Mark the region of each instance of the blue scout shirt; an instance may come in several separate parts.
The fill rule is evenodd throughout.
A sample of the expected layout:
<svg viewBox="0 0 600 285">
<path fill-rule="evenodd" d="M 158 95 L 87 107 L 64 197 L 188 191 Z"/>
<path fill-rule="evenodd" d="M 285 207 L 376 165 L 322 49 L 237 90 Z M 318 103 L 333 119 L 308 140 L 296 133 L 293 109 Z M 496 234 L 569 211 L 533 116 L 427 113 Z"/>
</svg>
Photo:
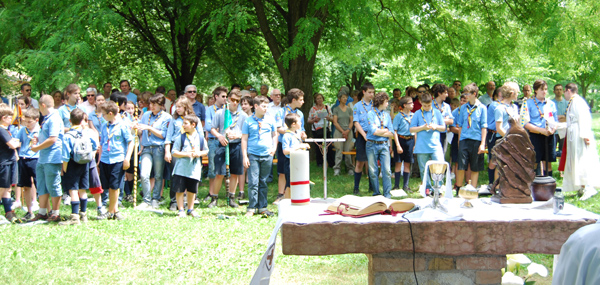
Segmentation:
<svg viewBox="0 0 600 285">
<path fill-rule="evenodd" d="M 440 141 L 440 135 L 439 131 L 431 130 L 429 131 L 421 131 L 416 133 L 416 137 L 415 146 L 413 153 L 417 154 L 422 153 L 420 154 L 435 153 L 434 148 L 442 148 Z M 445 125 L 441 114 L 437 109 L 433 108 L 429 111 L 425 111 L 421 108 L 415 112 L 412 118 L 410 127 L 417 127 L 422 126 L 426 124 Z"/>
<path fill-rule="evenodd" d="M 40 144 L 50 137 L 57 137 L 57 141 L 52 145 L 46 148 L 39 151 L 39 158 L 38 163 L 45 164 L 58 164 L 62 163 L 62 146 L 64 126 L 63 122 L 57 110 L 52 110 L 50 114 L 46 116 L 41 126 L 41 130 L 38 136 L 38 144 Z"/>
<path fill-rule="evenodd" d="M 356 103 L 353 107 L 353 122 L 358 122 L 365 132 L 367 131 L 368 125 L 368 115 L 367 115 L 369 111 L 373 110 L 372 102 L 366 103 L 362 99 L 360 102 Z"/>
<path fill-rule="evenodd" d="M 285 149 L 297 147 L 301 142 L 297 135 L 291 131 L 287 130 L 283 137 L 281 141 L 282 145 L 282 149 L 285 150 Z M 286 157 L 289 158 L 291 154 L 287 154 Z"/>
<path fill-rule="evenodd" d="M 247 117 L 248 117 L 246 113 L 238 109 L 238 111 L 234 112 L 230 112 L 232 121 L 228 129 L 234 133 L 241 134 L 243 125 Z M 224 123 L 225 109 L 220 109 L 215 115 L 212 120 L 212 128 L 216 129 L 221 135 L 225 135 L 227 129 L 224 128 Z M 229 140 L 230 143 L 237 143 L 241 142 L 241 138 L 239 139 Z"/>
<path fill-rule="evenodd" d="M 63 162 L 69 162 L 71 158 L 71 154 L 73 150 L 74 142 L 75 144 L 75 139 L 72 135 L 65 133 L 64 137 L 62 154 L 62 158 Z M 72 127 L 69 131 L 75 130 L 76 131 L 82 131 L 82 133 L 86 133 L 89 138 L 91 138 L 92 146 L 92 150 L 94 151 L 98 149 L 98 143 L 95 138 L 96 136 L 93 130 L 87 129 L 83 129 L 83 132 L 81 126 L 74 128 Z"/>
<path fill-rule="evenodd" d="M 437 109 L 441 114 L 443 119 L 448 118 L 453 119 L 455 118 L 452 113 L 452 111 L 450 105 L 444 102 L 443 101 L 441 106 L 438 105 L 436 100 L 434 98 L 433 103 L 433 107 Z M 446 126 L 445 130 L 440 133 L 446 133 L 448 128 L 449 127 L 444 124 L 441 124 L 445 126 Z"/>
<path fill-rule="evenodd" d="M 88 113 L 88 117 L 98 132 L 99 133 L 103 124 L 107 121 L 102 117 L 101 112 L 98 113 L 95 111 Z"/>
<path fill-rule="evenodd" d="M 247 118 L 242 128 L 242 134 L 248 134 L 247 151 L 250 154 L 258 156 L 268 156 L 273 146 L 273 132 L 276 132 L 276 128 L 274 120 L 269 116 L 264 116 L 263 118 L 259 118 L 253 114 L 253 115 Z"/>
<path fill-rule="evenodd" d="M 63 122 L 63 126 L 64 124 L 65 128 L 69 128 L 71 126 L 70 119 L 70 115 L 71 111 L 78 107 L 77 105 L 71 106 L 73 105 L 64 104 L 58 108 L 59 115 Z"/>
<path fill-rule="evenodd" d="M 494 116 L 496 121 L 498 122 L 502 122 L 502 127 L 507 133 L 509 129 L 509 123 L 508 121 L 511 116 L 518 122 L 519 121 L 518 110 L 517 106 L 514 104 L 510 104 L 510 106 L 503 103 L 499 103 L 501 104 L 498 104 L 495 110 Z M 500 137 L 502 136 L 498 133 L 497 132 L 496 137 Z"/>
<path fill-rule="evenodd" d="M 413 113 L 409 112 L 408 116 L 401 111 L 394 117 L 393 122 L 393 128 L 397 133 L 398 135 L 407 136 L 411 136 L 410 128 L 411 122 L 413 115 Z"/>
<path fill-rule="evenodd" d="M 480 101 L 476 101 L 475 105 L 471 106 L 469 102 L 461 106 L 461 110 L 458 119 L 457 126 L 461 128 L 460 135 L 460 140 L 470 139 L 478 141 L 481 141 L 481 133 L 483 128 L 487 128 L 487 109 Z M 469 126 L 469 113 L 471 119 L 471 123 Z"/>
<path fill-rule="evenodd" d="M 555 99 L 552 100 L 554 103 L 556 107 L 556 114 L 559 115 L 566 115 L 567 108 L 568 104 L 568 102 L 563 96 L 561 101 L 558 101 Z"/>
<path fill-rule="evenodd" d="M 199 158 L 180 157 L 175 159 L 175 166 L 174 164 L 172 175 L 177 175 L 194 179 L 199 181 L 201 180 L 202 164 L 202 160 L 203 159 Z M 197 130 L 191 135 L 186 135 L 186 138 L 183 142 L 183 146 L 182 148 L 181 134 L 173 138 L 174 142 L 173 151 L 181 151 L 186 152 L 191 151 L 194 149 L 198 149 L 202 151 L 208 150 L 208 146 L 206 142 L 202 133 Z M 200 142 L 202 139 L 204 148 L 200 149 L 201 144 Z"/>
<path fill-rule="evenodd" d="M 211 106 L 207 108 L 206 114 L 204 130 L 208 133 L 208 138 L 215 138 L 215 136 L 210 133 L 210 131 L 213 125 L 212 122 L 214 115 L 215 117 L 216 112 L 224 108 L 225 107 L 225 103 L 222 107 L 218 107 L 215 103 Z"/>
<path fill-rule="evenodd" d="M 126 94 L 127 98 L 128 101 L 132 101 L 136 106 L 137 104 L 137 95 L 133 94 L 135 93 L 129 92 L 130 93 Z"/>
<path fill-rule="evenodd" d="M 106 164 L 113 164 L 123 162 L 127 151 L 128 143 L 134 139 L 129 126 L 123 121 L 118 121 L 120 122 L 112 123 L 107 122 L 101 127 L 100 138 L 100 143 L 102 151 L 100 161 Z"/>
<path fill-rule="evenodd" d="M 279 110 L 278 114 L 276 118 L 275 124 L 277 128 L 282 127 L 287 130 L 287 126 L 285 124 L 285 116 L 289 113 L 295 113 L 299 115 L 300 117 L 301 126 L 300 131 L 304 132 L 305 131 L 304 124 L 304 116 L 301 110 L 298 109 L 292 110 L 289 104 Z M 283 136 L 284 135 L 279 134 L 278 141 L 282 143 Z"/>
<path fill-rule="evenodd" d="M 546 128 L 546 118 L 543 117 L 544 112 L 544 108 L 550 108 L 553 116 L 557 119 L 556 115 L 557 111 L 553 101 L 549 100 L 541 101 L 534 97 L 526 101 L 526 106 L 528 110 L 530 119 L 529 123 L 542 128 Z"/>
<path fill-rule="evenodd" d="M 389 114 L 384 111 L 381 111 L 375 108 L 372 111 L 368 112 L 367 117 L 368 123 L 368 127 L 365 131 L 367 132 L 367 139 L 377 141 L 388 141 L 390 138 L 373 135 L 377 129 L 386 129 L 393 132 L 393 125 Z"/>
<path fill-rule="evenodd" d="M 172 118 L 167 112 L 161 111 L 155 116 L 151 111 L 147 111 L 142 117 L 141 122 L 143 124 L 149 125 L 155 128 L 160 131 L 163 138 L 162 139 L 158 137 L 148 130 L 144 130 L 142 133 L 141 146 L 160 146 L 165 144 L 165 138 L 166 140 L 168 126 Z"/>
<path fill-rule="evenodd" d="M 31 149 L 32 144 L 30 143 L 35 136 L 39 136 L 40 128 L 36 123 L 35 129 L 31 130 L 25 127 L 21 128 L 15 137 L 20 140 L 21 144 L 19 151 L 19 156 L 22 158 L 39 158 L 39 152 L 33 152 Z"/>
<path fill-rule="evenodd" d="M 499 104 L 501 104 L 496 101 L 495 101 L 490 104 L 489 105 L 487 109 L 487 128 L 490 130 L 496 131 L 496 122 L 495 111 L 499 105 Z"/>
<path fill-rule="evenodd" d="M 165 144 L 171 144 L 175 141 L 174 140 L 178 139 L 183 132 L 184 132 L 182 128 L 183 123 L 183 119 L 184 118 L 180 117 L 176 119 L 172 118 L 167 130 L 167 134 L 165 138 Z M 204 133 L 201 126 L 200 121 L 196 127 L 196 130 L 200 135 L 203 139 L 204 137 Z"/>
</svg>

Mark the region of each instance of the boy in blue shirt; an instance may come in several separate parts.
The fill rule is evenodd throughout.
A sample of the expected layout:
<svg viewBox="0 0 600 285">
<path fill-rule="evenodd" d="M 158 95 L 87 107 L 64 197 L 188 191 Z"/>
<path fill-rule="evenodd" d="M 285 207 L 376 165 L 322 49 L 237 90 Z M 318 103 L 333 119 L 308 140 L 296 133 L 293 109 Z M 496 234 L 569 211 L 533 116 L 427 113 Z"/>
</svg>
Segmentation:
<svg viewBox="0 0 600 285">
<path fill-rule="evenodd" d="M 300 118 L 300 126 L 298 130 L 300 130 L 300 139 L 305 139 L 306 137 L 304 125 L 304 117 L 302 111 L 298 109 L 304 104 L 304 94 L 302 90 L 295 88 L 289 90 L 287 96 L 281 100 L 281 105 L 283 106 L 276 117 L 276 124 L 279 135 L 278 139 L 279 143 L 277 149 L 277 155 L 278 161 L 277 165 L 278 179 L 278 195 L 273 204 L 278 204 L 281 199 L 283 199 L 286 187 L 285 186 L 289 184 L 289 181 L 286 182 L 285 169 L 286 161 L 288 165 L 289 163 L 283 151 L 283 145 L 282 147 L 283 136 L 286 132 L 285 121 L 287 114 L 292 113 L 298 114 Z"/>
<path fill-rule="evenodd" d="M 209 179 L 209 192 L 204 201 L 212 200 L 212 193 L 214 193 L 214 187 L 216 175 L 215 172 L 215 153 L 217 149 L 219 144 L 219 140 L 211 133 L 212 124 L 212 120 L 216 112 L 224 108 L 227 99 L 228 89 L 223 86 L 219 86 L 213 90 L 212 94 L 215 99 L 215 103 L 212 105 L 206 108 L 205 121 L 204 127 L 205 135 L 207 139 L 209 144 L 208 146 L 209 150 L 208 157 L 208 171 L 207 175 Z M 197 111 L 195 115 L 200 115 Z"/>
<path fill-rule="evenodd" d="M 502 99 L 502 95 L 497 87 L 492 94 L 492 101 L 487 107 L 487 137 L 486 137 L 488 153 L 488 162 L 489 160 L 488 169 L 488 185 L 490 188 L 495 179 L 495 171 L 496 165 L 492 155 L 492 150 L 495 145 L 497 136 L 496 137 L 497 132 L 496 123 L 495 112 L 498 107 L 501 103 Z"/>
<path fill-rule="evenodd" d="M 432 97 L 430 93 L 423 93 L 420 98 L 421 108 L 414 113 L 411 122 L 410 133 L 416 133 L 416 139 L 414 151 L 413 151 L 416 155 L 421 177 L 423 177 L 425 164 L 430 160 L 439 161 L 444 161 L 443 150 L 440 141 L 440 132 L 447 128 L 440 112 L 432 107 Z"/>
<path fill-rule="evenodd" d="M 235 192 L 239 177 L 244 173 L 241 144 L 242 128 L 247 116 L 245 112 L 238 108 L 241 97 L 239 90 L 232 90 L 228 96 L 228 103 L 225 109 L 218 110 L 213 117 L 212 120 L 211 134 L 219 141 L 214 157 L 215 171 L 216 176 L 214 180 L 213 189 L 211 195 L 211 201 L 208 206 L 208 209 L 217 206 L 218 194 L 222 185 L 223 179 L 226 174 L 226 157 L 227 145 L 229 152 L 229 166 L 231 178 L 229 193 L 227 193 L 227 205 L 236 209 L 238 205 L 235 201 Z M 231 123 L 226 130 L 225 125 L 225 116 L 227 109 L 231 115 Z"/>
<path fill-rule="evenodd" d="M 178 217 L 185 217 L 184 206 L 184 193 L 187 192 L 187 202 L 188 206 L 187 215 L 197 218 L 200 216 L 194 210 L 194 204 L 202 170 L 202 161 L 201 157 L 208 155 L 208 148 L 202 132 L 197 131 L 197 127 L 200 121 L 196 115 L 188 114 L 183 119 L 182 129 L 185 133 L 174 138 L 174 143 L 172 156 L 176 158 L 172 174 L 172 187 L 175 192 L 176 202 L 178 210 Z"/>
<path fill-rule="evenodd" d="M 13 112 L 9 106 L 3 103 L 0 103 L 0 195 L 5 211 L 5 215 L 7 220 L 14 223 L 18 221 L 14 212 L 12 209 L 12 201 L 10 197 L 11 185 L 16 183 L 16 170 L 17 150 L 19 143 L 17 139 L 11 137 L 8 128 L 12 121 Z"/>
<path fill-rule="evenodd" d="M 380 92 L 373 98 L 373 110 L 369 111 L 367 115 L 368 125 L 366 129 L 367 133 L 366 152 L 368 161 L 369 179 L 374 191 L 373 195 L 381 195 L 379 188 L 379 176 L 378 178 L 379 169 L 377 162 L 379 159 L 381 166 L 383 189 L 383 195 L 387 198 L 391 198 L 391 178 L 390 155 L 392 151 L 391 140 L 395 137 L 393 125 L 389 114 L 385 111 L 388 105 L 389 97 L 386 92 Z"/>
<path fill-rule="evenodd" d="M 464 89 L 468 103 L 461 106 L 459 117 L 457 119 L 457 125 L 460 130 L 459 139 L 458 172 L 457 173 L 455 190 L 463 185 L 464 173 L 470 165 L 471 172 L 470 183 L 473 187 L 477 188 L 479 171 L 484 170 L 484 159 L 487 131 L 487 109 L 482 103 L 477 100 L 478 88 L 474 83 L 466 86 Z"/>
<path fill-rule="evenodd" d="M 393 127 L 396 137 L 393 149 L 394 156 L 391 161 L 395 163 L 395 184 L 394 189 L 399 189 L 400 171 L 402 168 L 402 163 L 404 163 L 404 172 L 402 173 L 403 183 L 403 190 L 407 192 L 410 191 L 408 184 L 410 177 L 411 164 L 414 163 L 413 152 L 415 141 L 414 137 L 410 131 L 410 127 L 413 114 L 411 111 L 414 106 L 413 99 L 409 96 L 404 96 L 399 101 L 399 105 L 401 109 L 393 120 Z"/>
<path fill-rule="evenodd" d="M 41 129 L 38 138 L 33 137 L 31 150 L 34 152 L 39 152 L 39 158 L 36 166 L 37 188 L 39 199 L 39 213 L 30 221 L 47 220 L 51 222 L 56 222 L 60 220 L 59 211 L 60 201 L 62 194 L 61 180 L 62 158 L 62 148 L 64 125 L 57 110 L 54 109 L 54 99 L 49 95 L 43 95 L 39 100 L 40 113 L 45 117 L 41 125 Z M 52 201 L 52 212 L 48 215 L 49 200 L 50 196 Z"/>
<path fill-rule="evenodd" d="M 288 113 L 285 117 L 285 124 L 287 128 L 281 142 L 284 161 L 284 173 L 286 181 L 285 189 L 284 194 L 290 191 L 290 156 L 291 152 L 301 149 L 309 149 L 310 147 L 307 143 L 302 143 L 301 138 L 298 133 L 301 127 L 302 123 L 302 119 L 298 114 L 294 113 Z M 282 161 L 278 159 L 278 165 Z"/>
<path fill-rule="evenodd" d="M 542 80 L 536 80 L 533 85 L 534 96 L 523 103 L 525 104 L 528 111 L 529 122 L 523 126 L 529 133 L 531 142 L 534 147 L 536 155 L 536 174 L 544 176 L 552 176 L 552 162 L 556 162 L 556 146 L 554 132 L 557 130 L 549 124 L 547 120 L 552 119 L 557 120 L 557 111 L 554 102 L 546 99 L 547 91 L 548 87 L 546 81 Z M 544 172 L 543 174 L 539 166 L 542 161 Z"/>
<path fill-rule="evenodd" d="M 123 179 L 124 171 L 130 167 L 130 160 L 134 147 L 134 140 L 128 125 L 122 120 L 117 120 L 116 117 L 119 116 L 119 108 L 113 101 L 105 103 L 102 107 L 102 114 L 107 122 L 103 124 L 100 136 L 100 149 L 101 153 L 99 166 L 101 183 L 104 191 L 109 191 L 109 205 L 107 219 L 121 220 L 125 217 L 119 212 L 117 212 L 117 206 L 119 194 L 119 185 Z M 97 218 L 101 219 L 106 218 L 103 216 Z"/>
<path fill-rule="evenodd" d="M 268 108 L 269 100 L 263 97 L 257 97 L 253 99 L 254 111 L 253 115 L 247 118 L 242 129 L 242 150 L 244 167 L 248 168 L 248 193 L 249 203 L 247 208 L 246 217 L 253 216 L 256 211 L 267 216 L 272 216 L 271 212 L 267 210 L 267 195 L 268 189 L 267 184 L 267 180 L 271 171 L 273 157 L 277 149 L 278 142 L 278 138 L 274 121 L 269 116 L 265 117 Z"/>
<path fill-rule="evenodd" d="M 84 111 L 80 109 L 71 110 L 70 119 L 71 127 L 69 131 L 65 134 L 64 139 L 62 155 L 63 161 L 63 171 L 64 173 L 62 181 L 63 190 L 68 191 L 71 198 L 71 208 L 72 212 L 69 220 L 64 222 L 60 222 L 59 225 L 78 225 L 82 222 L 87 222 L 87 196 L 86 189 L 89 189 L 89 163 L 81 164 L 75 161 L 73 158 L 77 136 L 89 141 L 92 147 L 90 151 L 95 152 L 98 147 L 98 142 L 94 139 L 95 135 L 92 130 L 84 128 L 83 124 L 87 122 L 83 119 L 86 115 Z"/>
<path fill-rule="evenodd" d="M 353 123 L 356 130 L 356 141 L 355 145 L 356 149 L 356 163 L 354 173 L 354 194 L 357 195 L 359 191 L 360 180 L 362 176 L 362 170 L 367 162 L 368 160 L 366 154 L 366 144 L 367 138 L 366 130 L 368 127 L 367 113 L 373 109 L 372 102 L 374 95 L 374 86 L 369 83 L 365 83 L 361 88 L 362 99 L 353 106 Z M 371 189 L 373 185 L 369 184 L 369 188 Z"/>
<path fill-rule="evenodd" d="M 58 111 L 63 122 L 64 128 L 64 132 L 69 131 L 71 125 L 70 120 L 70 114 L 74 109 L 78 108 L 78 103 L 81 98 L 80 89 L 77 84 L 69 84 L 65 90 L 65 97 L 67 97 L 67 103 L 58 108 Z"/>
<path fill-rule="evenodd" d="M 24 126 L 18 133 L 16 137 L 18 138 L 21 144 L 19 154 L 19 173 L 20 173 L 17 186 L 23 188 L 23 195 L 28 211 L 24 218 L 25 220 L 29 220 L 33 218 L 32 205 L 36 197 L 35 188 L 34 188 L 37 183 L 36 174 L 36 168 L 39 156 L 39 153 L 31 151 L 31 143 L 34 137 L 38 137 L 40 129 L 38 123 L 40 112 L 34 108 L 28 108 L 23 113 L 22 123 Z"/>
</svg>

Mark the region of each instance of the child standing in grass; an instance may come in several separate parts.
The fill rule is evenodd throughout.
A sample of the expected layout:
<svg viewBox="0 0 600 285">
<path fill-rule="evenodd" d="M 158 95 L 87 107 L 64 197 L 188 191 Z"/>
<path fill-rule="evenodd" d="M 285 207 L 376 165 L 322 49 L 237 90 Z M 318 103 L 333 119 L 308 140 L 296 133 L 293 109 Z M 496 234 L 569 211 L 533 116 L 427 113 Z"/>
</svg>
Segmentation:
<svg viewBox="0 0 600 285">
<path fill-rule="evenodd" d="M 121 220 L 125 218 L 117 209 L 118 198 L 120 189 L 119 188 L 120 183 L 123 179 L 124 171 L 130 167 L 130 160 L 134 147 L 134 141 L 128 124 L 121 120 L 115 119 L 119 114 L 119 107 L 113 102 L 106 102 L 102 108 L 102 114 L 107 122 L 103 124 L 100 137 L 101 144 L 101 153 L 99 166 L 101 183 L 104 191 L 109 191 L 109 206 L 107 218 L 110 219 Z M 105 217 L 99 217 L 100 220 Z"/>
<path fill-rule="evenodd" d="M 16 168 L 17 154 L 16 150 L 19 144 L 18 139 L 12 138 L 8 130 L 8 128 L 12 120 L 13 112 L 8 105 L 1 103 L 0 106 L 0 195 L 5 211 L 5 215 L 8 221 L 13 222 L 18 220 L 12 208 L 12 201 L 10 195 L 10 189 L 12 184 L 16 184 Z"/>
<path fill-rule="evenodd" d="M 247 208 L 246 217 L 253 216 L 256 211 L 260 214 L 273 215 L 267 209 L 267 195 L 268 189 L 267 184 L 267 180 L 271 171 L 273 156 L 276 151 L 278 142 L 275 124 L 271 117 L 265 117 L 268 107 L 268 99 L 262 97 L 258 97 L 253 100 L 254 110 L 254 114 L 247 118 L 242 129 L 242 150 L 244 167 L 248 168 L 248 190 L 249 204 Z"/>
<path fill-rule="evenodd" d="M 25 220 L 29 220 L 33 218 L 32 206 L 33 202 L 36 198 L 35 187 L 36 183 L 36 171 L 35 171 L 39 156 L 39 153 L 31 151 L 32 142 L 33 138 L 38 136 L 40 129 L 38 124 L 39 116 L 39 109 L 31 108 L 24 111 L 23 113 L 22 124 L 25 126 L 18 132 L 17 137 L 21 143 L 19 155 L 20 157 L 18 163 L 20 173 L 17 186 L 22 187 L 24 192 L 23 193 L 24 198 L 28 211 L 24 218 Z"/>
<path fill-rule="evenodd" d="M 83 124 L 87 123 L 84 119 L 85 115 L 84 111 L 80 109 L 74 109 L 70 115 L 70 121 L 71 127 L 69 131 L 65 134 L 62 153 L 63 163 L 63 172 L 64 172 L 62 184 L 64 190 L 68 191 L 71 198 L 71 215 L 70 220 L 64 222 L 60 222 L 59 225 L 78 225 L 82 222 L 86 222 L 87 218 L 86 214 L 87 208 L 87 196 L 86 189 L 89 189 L 89 162 L 84 164 L 74 161 L 75 157 L 76 144 L 84 140 L 88 140 L 92 148 L 87 151 L 93 152 L 97 149 L 98 143 L 95 139 L 91 130 L 83 128 Z M 76 139 L 81 138 L 79 142 Z"/>
<path fill-rule="evenodd" d="M 184 116 L 182 126 L 184 133 L 173 139 L 174 141 L 172 156 L 176 158 L 174 166 L 171 186 L 176 194 L 176 201 L 178 212 L 178 217 L 185 217 L 183 196 L 187 191 L 187 202 L 188 206 L 187 215 L 197 218 L 200 216 L 194 210 L 194 203 L 198 189 L 199 179 L 201 175 L 202 169 L 201 157 L 208 154 L 208 145 L 204 138 L 203 133 L 197 130 L 200 121 L 193 113 Z"/>
<path fill-rule="evenodd" d="M 411 111 L 413 107 L 413 99 L 409 96 L 405 96 L 400 99 L 398 104 L 401 109 L 393 120 L 393 127 L 397 137 L 393 146 L 394 157 L 391 159 L 395 164 L 395 184 L 394 189 L 399 189 L 400 172 L 404 163 L 404 170 L 402 174 L 403 182 L 403 190 L 407 192 L 410 191 L 408 184 L 410 177 L 411 164 L 414 162 L 413 153 L 415 139 L 410 130 L 410 126 L 413 115 Z"/>
</svg>

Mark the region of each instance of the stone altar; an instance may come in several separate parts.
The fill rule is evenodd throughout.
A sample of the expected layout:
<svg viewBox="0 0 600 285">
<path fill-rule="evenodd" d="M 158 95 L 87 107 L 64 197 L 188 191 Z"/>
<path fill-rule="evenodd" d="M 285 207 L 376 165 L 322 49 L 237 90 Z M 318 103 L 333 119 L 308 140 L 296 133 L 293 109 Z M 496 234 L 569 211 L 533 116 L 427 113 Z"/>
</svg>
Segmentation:
<svg viewBox="0 0 600 285">
<path fill-rule="evenodd" d="M 595 223 L 599 216 L 567 204 L 562 215 L 553 215 L 551 203 L 537 202 L 520 205 L 489 203 L 489 198 L 473 201 L 474 208 L 460 209 L 461 199 L 444 200 L 452 213 L 446 217 L 423 211 L 407 214 L 411 221 L 416 253 L 415 266 L 419 283 L 426 284 L 430 281 L 439 284 L 499 284 L 501 280 L 501 270 L 506 264 L 506 254 L 521 253 L 535 253 L 558 254 L 562 245 L 573 232 L 583 226 Z M 292 255 L 324 255 L 354 253 L 365 253 L 369 259 L 369 284 L 414 284 L 412 244 L 408 222 L 399 215 L 395 217 L 378 215 L 361 218 L 342 217 L 337 215 L 320 216 L 329 204 L 323 201 L 313 201 L 309 206 L 291 206 L 288 199 L 279 205 L 280 214 L 284 220 L 281 230 L 283 254 Z M 407 199 L 420 205 L 430 204 L 432 199 Z"/>
</svg>

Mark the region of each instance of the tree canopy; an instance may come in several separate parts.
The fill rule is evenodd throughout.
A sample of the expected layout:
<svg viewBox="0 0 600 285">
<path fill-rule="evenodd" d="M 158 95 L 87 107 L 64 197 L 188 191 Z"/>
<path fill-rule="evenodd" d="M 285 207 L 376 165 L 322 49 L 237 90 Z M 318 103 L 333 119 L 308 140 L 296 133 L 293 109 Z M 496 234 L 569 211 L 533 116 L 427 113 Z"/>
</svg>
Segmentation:
<svg viewBox="0 0 600 285">
<path fill-rule="evenodd" d="M 332 101 L 340 86 L 345 85 L 355 89 L 368 80 L 379 89 L 388 91 L 425 82 L 451 82 L 456 79 L 481 84 L 494 79 L 498 84 L 511 79 L 523 85 L 539 78 L 554 82 L 576 81 L 584 94 L 600 80 L 600 55 L 598 51 L 600 4 L 594 1 L 559 0 L 537 1 L 477 1 L 449 0 L 441 1 L 359 0 L 335 1 L 313 0 L 218 0 L 214 1 L 170 0 L 151 1 L 145 0 L 44 1 L 40 0 L 0 1 L 0 41 L 0 64 L 3 69 L 29 76 L 37 94 L 63 88 L 69 83 L 98 84 L 127 78 L 135 88 L 153 91 L 159 84 L 181 91 L 186 84 L 195 84 L 206 94 L 218 85 L 251 84 L 257 87 L 263 83 L 285 90 L 300 88 L 305 92 L 305 112 L 312 106 L 312 94 L 319 91 Z"/>
</svg>

